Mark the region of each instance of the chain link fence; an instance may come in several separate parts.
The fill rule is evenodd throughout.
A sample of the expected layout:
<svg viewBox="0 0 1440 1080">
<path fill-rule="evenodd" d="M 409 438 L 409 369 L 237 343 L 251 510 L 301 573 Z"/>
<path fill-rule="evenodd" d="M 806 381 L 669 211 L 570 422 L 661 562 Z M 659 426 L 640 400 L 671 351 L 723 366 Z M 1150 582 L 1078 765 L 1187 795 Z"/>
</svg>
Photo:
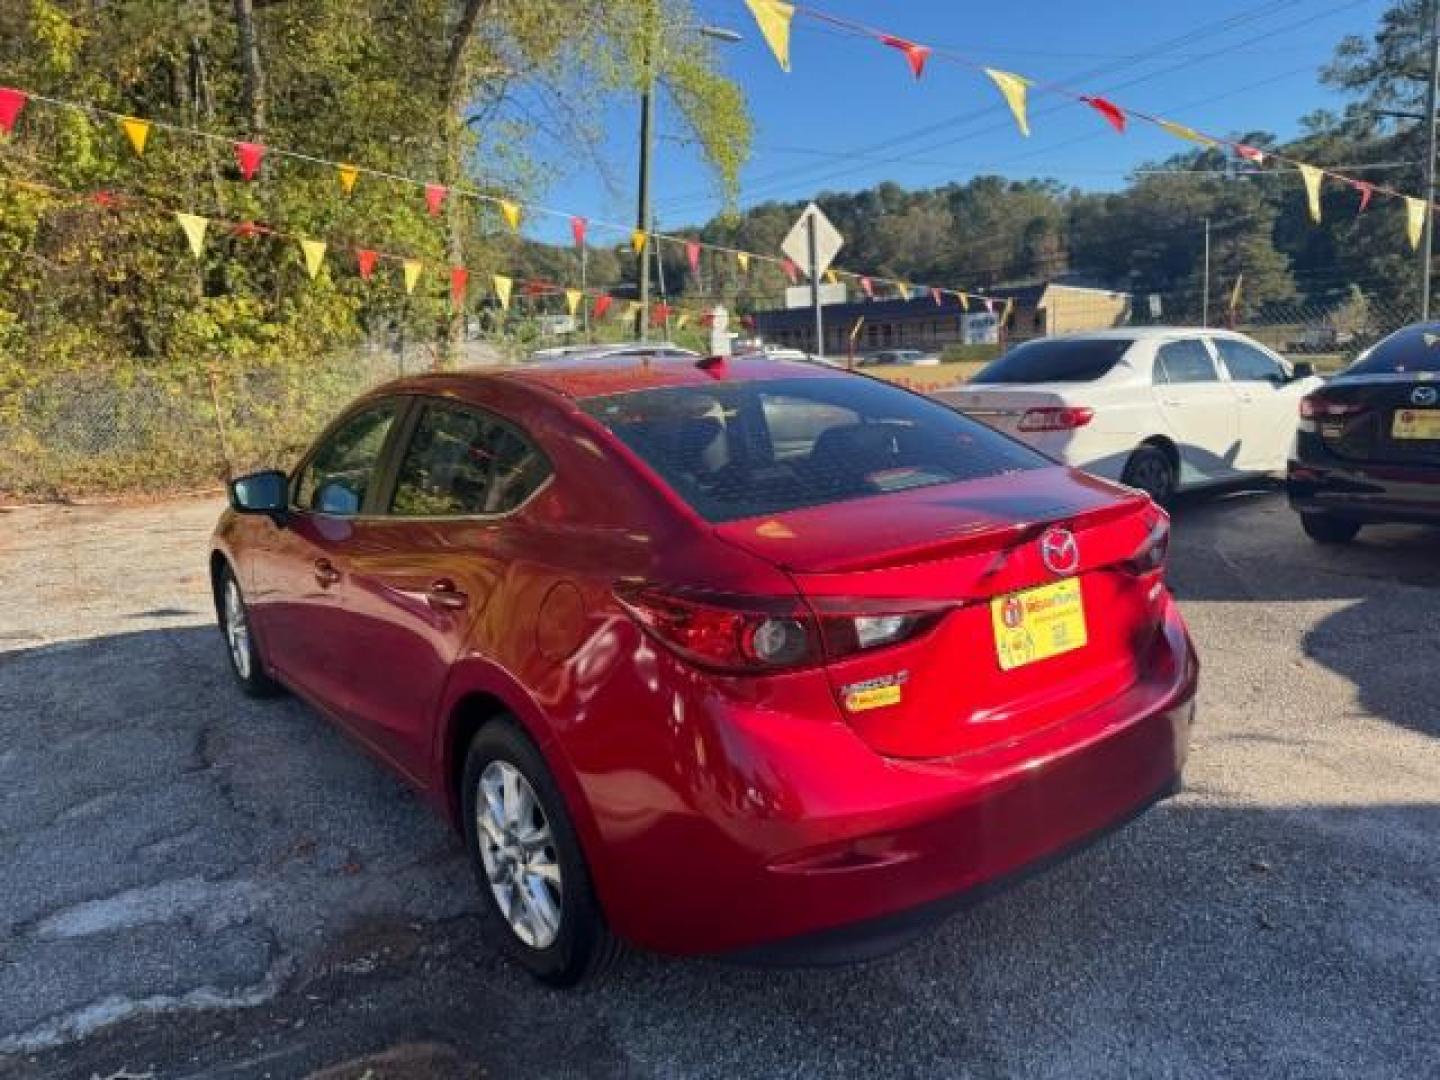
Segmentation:
<svg viewBox="0 0 1440 1080">
<path fill-rule="evenodd" d="M 23 501 L 180 491 L 214 487 L 228 476 L 264 466 L 288 464 L 354 394 L 398 375 L 431 368 L 437 360 L 433 347 L 397 350 L 377 343 L 309 362 L 238 371 L 223 365 L 185 375 L 163 374 L 140 366 L 31 375 L 20 389 L 0 389 L 0 500 Z M 1292 359 L 1311 361 L 1323 373 L 1339 370 L 1382 336 L 1419 318 L 1417 309 L 1402 303 L 1387 303 L 1356 290 L 1333 304 L 1281 303 L 1230 313 L 1223 296 L 1212 302 L 1209 325 L 1237 329 Z M 1016 308 L 1001 314 L 1006 326 L 985 346 L 958 345 L 955 338 L 964 328 L 929 314 L 922 329 L 897 328 L 896 342 L 942 353 L 947 362 L 931 368 L 870 369 L 918 389 L 933 389 L 965 379 L 1008 344 L 1045 335 L 1045 312 Z M 1201 324 L 1202 310 L 1152 309 L 1144 292 L 1118 310 L 1113 305 L 1069 306 L 1058 329 L 1069 332 L 1122 325 Z M 483 341 L 468 341 L 459 360 L 462 365 L 497 362 L 501 355 Z M 942 336 L 932 343 L 922 339 L 932 324 Z"/>
</svg>

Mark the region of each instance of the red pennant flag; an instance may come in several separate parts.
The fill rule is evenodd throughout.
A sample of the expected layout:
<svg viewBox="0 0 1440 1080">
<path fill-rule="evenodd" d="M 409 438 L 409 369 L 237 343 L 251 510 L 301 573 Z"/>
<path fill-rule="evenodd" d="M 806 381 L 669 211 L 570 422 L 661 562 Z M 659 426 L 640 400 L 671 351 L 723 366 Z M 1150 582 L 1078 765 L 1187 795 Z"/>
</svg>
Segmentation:
<svg viewBox="0 0 1440 1080">
<path fill-rule="evenodd" d="M 115 194 L 106 190 L 97 190 L 91 194 L 90 199 L 93 204 L 102 208 L 108 209 L 116 207 L 119 203 L 119 200 Z"/>
<path fill-rule="evenodd" d="M 700 322 L 701 326 L 708 328 L 713 326 L 715 320 L 715 316 L 713 310 L 706 310 L 700 317 Z"/>
<path fill-rule="evenodd" d="M 462 266 L 453 266 L 450 271 L 451 299 L 452 305 L 458 308 L 463 305 L 469 276 L 468 270 Z"/>
<path fill-rule="evenodd" d="M 1258 165 L 1263 165 L 1266 157 L 1264 152 L 1256 148 L 1242 144 L 1235 144 L 1234 148 L 1235 152 L 1239 157 L 1252 162 Z"/>
<path fill-rule="evenodd" d="M 548 282 L 538 279 L 527 279 L 522 286 L 522 293 L 527 296 L 536 297 L 541 296 L 553 291 L 553 287 Z"/>
<path fill-rule="evenodd" d="M 260 234 L 261 230 L 259 226 L 253 221 L 246 220 L 238 223 L 232 228 L 232 233 L 237 237 L 244 239 L 251 239 Z"/>
<path fill-rule="evenodd" d="M 592 310 L 592 317 L 597 320 L 603 319 L 613 304 L 613 297 L 608 294 L 601 294 L 596 296 Z"/>
<path fill-rule="evenodd" d="M 657 327 L 665 325 L 669 318 L 671 311 L 671 307 L 667 304 L 662 302 L 654 305 L 651 310 L 651 325 Z"/>
<path fill-rule="evenodd" d="M 782 260 L 782 266 L 785 273 L 791 284 L 794 285 L 798 283 L 798 269 L 795 263 L 787 257 Z"/>
<path fill-rule="evenodd" d="M 903 52 L 915 78 L 919 80 L 923 74 L 925 65 L 931 53 L 931 48 L 902 39 L 886 35 L 882 35 L 880 39 L 884 44 Z"/>
<path fill-rule="evenodd" d="M 432 216 L 437 216 L 448 194 L 448 188 L 443 185 L 430 183 L 425 185 L 425 199 L 428 212 Z"/>
<path fill-rule="evenodd" d="M 940 289 L 932 287 L 930 291 L 935 304 L 938 306 L 942 306 L 942 295 Z"/>
<path fill-rule="evenodd" d="M 242 177 L 245 181 L 251 181 L 255 177 L 265 153 L 266 148 L 261 144 L 249 142 L 236 142 L 234 146 L 235 157 Z"/>
<path fill-rule="evenodd" d="M 701 250 L 701 246 L 696 240 L 688 240 L 686 243 L 686 252 L 688 261 L 692 275 L 698 275 Z"/>
<path fill-rule="evenodd" d="M 1125 132 L 1127 117 L 1124 111 L 1112 102 L 1102 97 L 1094 96 L 1082 96 L 1080 100 L 1091 107 L 1100 114 L 1121 134 Z"/>
<path fill-rule="evenodd" d="M 581 248 L 585 246 L 588 222 L 586 218 L 579 216 L 572 216 L 570 221 L 574 243 L 577 248 Z"/>
<path fill-rule="evenodd" d="M 359 273 L 362 279 L 368 280 L 372 277 L 377 261 L 377 252 L 369 249 L 359 249 L 356 254 Z"/>
<path fill-rule="evenodd" d="M 1356 180 L 1351 182 L 1351 186 L 1361 194 L 1361 200 L 1357 213 L 1363 213 L 1367 208 L 1373 195 L 1374 189 L 1370 182 Z"/>
<path fill-rule="evenodd" d="M 6 87 L 0 89 L 0 130 L 8 134 L 12 132 L 15 123 L 28 100 L 28 94 L 20 90 Z"/>
<path fill-rule="evenodd" d="M 862 289 L 868 298 L 874 300 L 874 288 L 870 277 L 862 276 L 859 280 Z"/>
</svg>

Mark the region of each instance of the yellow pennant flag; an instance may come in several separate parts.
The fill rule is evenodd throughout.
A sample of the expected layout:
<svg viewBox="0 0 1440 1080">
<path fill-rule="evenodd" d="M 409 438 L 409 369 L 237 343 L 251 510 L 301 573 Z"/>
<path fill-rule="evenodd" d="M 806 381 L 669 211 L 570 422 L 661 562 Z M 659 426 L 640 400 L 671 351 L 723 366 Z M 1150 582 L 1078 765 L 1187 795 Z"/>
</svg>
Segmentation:
<svg viewBox="0 0 1440 1080">
<path fill-rule="evenodd" d="M 911 286 L 907 283 L 902 281 L 895 283 L 900 299 L 909 300 L 911 292 Z"/>
<path fill-rule="evenodd" d="M 643 230 L 638 228 L 632 231 L 631 238 L 631 246 L 635 253 L 640 254 L 643 250 L 647 241 L 647 233 Z"/>
<path fill-rule="evenodd" d="M 744 252 L 737 252 L 736 257 L 739 268 L 742 273 L 748 273 L 750 261 L 750 257 L 748 253 Z"/>
<path fill-rule="evenodd" d="M 208 219 L 201 216 L 177 211 L 176 217 L 186 236 L 193 255 L 198 258 L 202 255 Z"/>
<path fill-rule="evenodd" d="M 1321 170 L 1313 166 L 1305 164 L 1297 164 L 1306 190 L 1309 214 L 1313 222 L 1320 223 L 1322 219 L 1322 215 L 1320 199 L 1321 183 L 1323 174 Z"/>
<path fill-rule="evenodd" d="M 969 308 L 968 295 L 962 292 L 957 292 L 956 295 L 959 301 L 962 310 L 968 312 Z"/>
<path fill-rule="evenodd" d="M 1423 200 L 1411 197 L 1406 197 L 1407 225 L 1407 235 L 1412 249 L 1417 249 L 1422 239 L 1428 207 Z"/>
<path fill-rule="evenodd" d="M 690 319 L 690 313 L 687 311 L 681 311 L 678 315 L 675 324 L 676 329 L 683 329 L 688 323 Z"/>
<path fill-rule="evenodd" d="M 149 122 L 138 118 L 124 117 L 120 122 L 123 131 L 137 156 L 143 156 L 151 126 Z"/>
<path fill-rule="evenodd" d="M 337 166 L 339 182 L 344 193 L 348 195 L 352 193 L 359 176 L 359 168 L 353 165 L 342 163 Z"/>
<path fill-rule="evenodd" d="M 1187 126 L 1161 119 L 1157 121 L 1160 127 L 1175 137 L 1205 146 L 1216 146 L 1216 141 Z"/>
<path fill-rule="evenodd" d="M 420 260 L 412 259 L 406 259 L 402 263 L 404 284 L 407 295 L 412 294 L 421 275 L 423 268 L 423 264 Z"/>
<path fill-rule="evenodd" d="M 756 21 L 766 42 L 774 54 L 782 70 L 790 72 L 789 45 L 791 24 L 795 10 L 794 5 L 783 0 L 746 0 L 747 5 Z"/>
<path fill-rule="evenodd" d="M 568 314 L 573 317 L 576 313 L 583 298 L 583 293 L 581 290 L 572 289 L 565 291 Z"/>
<path fill-rule="evenodd" d="M 627 305 L 625 317 L 626 321 L 634 321 L 641 309 L 641 304 L 637 301 L 629 301 Z"/>
<path fill-rule="evenodd" d="M 513 286 L 513 279 L 507 276 L 496 274 L 492 278 L 495 293 L 503 309 L 508 311 L 510 304 Z"/>
<path fill-rule="evenodd" d="M 1014 303 L 1013 297 L 1006 300 L 1000 322 L 1002 329 L 1008 322 L 1013 311 Z"/>
<path fill-rule="evenodd" d="M 1237 275 L 1230 297 L 1228 306 L 1229 310 L 1232 314 L 1236 312 L 1240 305 L 1242 295 L 1243 273 Z"/>
<path fill-rule="evenodd" d="M 824 276 L 827 282 L 832 285 L 836 285 L 839 284 L 839 279 L 835 270 L 831 269 L 827 269 Z"/>
<path fill-rule="evenodd" d="M 317 277 L 322 266 L 327 247 L 326 242 L 312 239 L 302 239 L 299 241 L 303 254 L 307 273 L 313 279 Z"/>
<path fill-rule="evenodd" d="M 1014 116 L 1021 133 L 1028 137 L 1030 133 L 1027 111 L 1027 94 L 1030 81 L 1012 73 L 986 68 L 985 72 L 992 80 L 1001 92 Z"/>
<path fill-rule="evenodd" d="M 519 232 L 522 209 L 519 204 L 509 200 L 501 199 L 499 205 L 503 216 L 512 231 Z"/>
</svg>

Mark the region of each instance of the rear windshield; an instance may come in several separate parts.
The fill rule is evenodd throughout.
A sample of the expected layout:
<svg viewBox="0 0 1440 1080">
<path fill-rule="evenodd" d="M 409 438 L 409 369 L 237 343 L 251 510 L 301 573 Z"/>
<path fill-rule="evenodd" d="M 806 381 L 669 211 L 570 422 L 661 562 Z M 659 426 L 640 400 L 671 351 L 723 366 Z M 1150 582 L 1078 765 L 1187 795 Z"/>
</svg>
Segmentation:
<svg viewBox="0 0 1440 1080">
<path fill-rule="evenodd" d="M 1440 325 L 1407 327 L 1382 340 L 1361 360 L 1349 368 L 1345 374 L 1383 374 L 1440 373 Z"/>
<path fill-rule="evenodd" d="M 630 392 L 587 400 L 581 405 L 646 462 L 684 500 L 706 519 L 721 522 L 1047 466 L 1051 463 L 1028 448 L 937 403 L 869 378 L 837 376 L 751 381 Z"/>
<path fill-rule="evenodd" d="M 1117 363 L 1132 344 L 1130 339 L 1041 339 L 1019 345 L 990 364 L 972 379 L 972 383 L 995 384 L 1077 383 L 1093 381 L 1107 374 Z"/>
</svg>

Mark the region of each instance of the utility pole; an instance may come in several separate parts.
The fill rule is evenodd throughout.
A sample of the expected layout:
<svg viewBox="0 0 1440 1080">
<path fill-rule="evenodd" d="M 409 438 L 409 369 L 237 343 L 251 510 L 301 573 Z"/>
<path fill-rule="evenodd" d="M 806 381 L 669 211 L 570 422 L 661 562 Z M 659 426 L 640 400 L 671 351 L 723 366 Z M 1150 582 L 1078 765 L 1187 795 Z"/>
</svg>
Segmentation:
<svg viewBox="0 0 1440 1080">
<path fill-rule="evenodd" d="M 1208 216 L 1204 221 L 1204 246 L 1203 269 L 1202 302 L 1202 327 L 1209 328 L 1210 290 L 1211 226 Z"/>
<path fill-rule="evenodd" d="M 638 254 L 638 277 L 640 308 L 638 335 L 642 342 L 648 340 L 650 302 L 649 259 L 654 245 L 649 231 L 650 213 L 650 163 L 653 139 L 653 116 L 654 76 L 659 27 L 654 0 L 646 3 L 644 15 L 640 125 L 637 228 L 644 236 Z"/>
<path fill-rule="evenodd" d="M 1426 92 L 1425 118 L 1427 142 L 1424 176 L 1426 199 L 1426 212 L 1421 254 L 1421 318 L 1426 321 L 1430 318 L 1434 224 L 1434 204 L 1436 195 L 1437 119 L 1437 85 L 1440 81 L 1440 0 L 1430 0 L 1427 6 L 1429 26 L 1429 75 Z"/>
<path fill-rule="evenodd" d="M 815 336 L 815 347 L 814 356 L 823 359 L 825 354 L 820 286 L 821 273 L 819 267 L 816 215 L 812 214 L 807 219 L 807 237 L 811 282 L 812 302 Z"/>
</svg>

